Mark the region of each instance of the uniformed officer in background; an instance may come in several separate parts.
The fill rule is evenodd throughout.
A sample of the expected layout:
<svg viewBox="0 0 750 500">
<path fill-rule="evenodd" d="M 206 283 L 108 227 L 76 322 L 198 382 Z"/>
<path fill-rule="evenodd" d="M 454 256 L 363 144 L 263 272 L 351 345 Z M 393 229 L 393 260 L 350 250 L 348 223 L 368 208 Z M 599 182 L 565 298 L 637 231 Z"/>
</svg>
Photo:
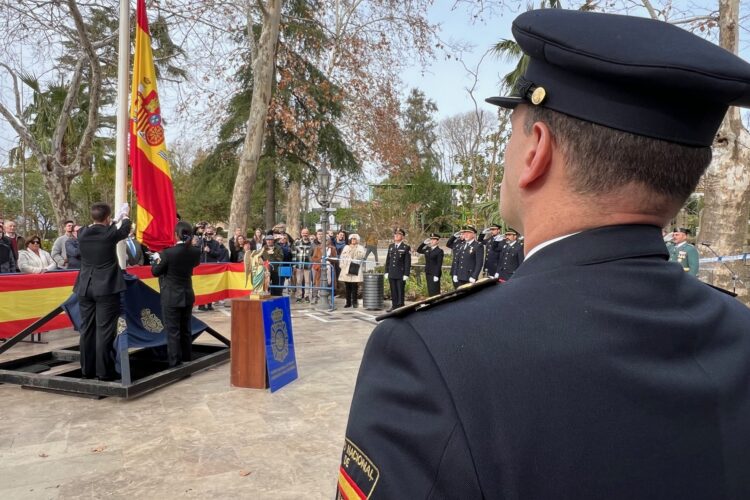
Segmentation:
<svg viewBox="0 0 750 500">
<path fill-rule="evenodd" d="M 485 258 L 484 269 L 487 277 L 493 277 L 497 274 L 497 270 L 500 263 L 500 255 L 504 246 L 505 241 L 502 235 L 500 235 L 501 225 L 493 223 L 487 229 L 477 236 L 478 241 L 485 246 Z"/>
<path fill-rule="evenodd" d="M 729 52 L 674 25 L 645 18 L 556 9 L 523 12 L 513 23 L 513 35 L 529 60 L 510 97 L 493 97 L 488 102 L 513 109 L 500 200 L 502 217 L 525 236 L 526 259 L 507 283 L 481 282 L 467 289 L 456 302 L 445 299 L 404 309 L 375 328 L 366 347 L 352 401 L 338 481 L 339 493 L 343 498 L 578 499 L 750 499 L 750 309 L 732 297 L 709 287 L 669 262 L 660 229 L 676 215 L 711 162 L 711 146 L 729 105 L 750 106 L 750 65 Z"/>
<path fill-rule="evenodd" d="M 699 270 L 699 254 L 696 248 L 687 242 L 687 237 L 691 233 L 689 229 L 685 228 L 678 228 L 673 231 L 673 237 L 670 245 L 667 247 L 670 255 L 670 262 L 675 262 L 679 264 L 685 272 L 687 272 L 696 277 Z"/>
<path fill-rule="evenodd" d="M 502 248 L 499 258 L 499 264 L 496 273 L 494 277 L 503 281 L 509 280 L 513 274 L 523 261 L 524 257 L 523 246 L 518 240 L 519 233 L 514 229 L 510 228 L 505 233 L 505 243 Z"/>
<path fill-rule="evenodd" d="M 459 244 L 458 254 L 454 253 L 454 261 L 452 267 L 452 280 L 455 288 L 474 282 L 478 279 L 484 264 L 484 247 L 475 239 L 477 231 L 473 225 L 464 225 L 461 230 L 462 234 L 463 242 Z"/>
<path fill-rule="evenodd" d="M 403 241 L 406 234 L 404 229 L 400 228 L 395 228 L 393 237 L 394 242 L 389 245 L 387 252 L 385 267 L 385 278 L 389 280 L 392 299 L 392 306 L 390 310 L 400 307 L 404 305 L 405 283 L 409 276 L 411 263 L 411 251 L 410 246 Z"/>
<path fill-rule="evenodd" d="M 444 252 L 438 245 L 440 237 L 437 233 L 431 233 L 428 239 L 421 243 L 417 249 L 417 252 L 425 255 L 425 274 L 429 296 L 434 296 L 440 294 L 440 279 L 442 275 L 442 265 L 444 256 Z"/>
</svg>

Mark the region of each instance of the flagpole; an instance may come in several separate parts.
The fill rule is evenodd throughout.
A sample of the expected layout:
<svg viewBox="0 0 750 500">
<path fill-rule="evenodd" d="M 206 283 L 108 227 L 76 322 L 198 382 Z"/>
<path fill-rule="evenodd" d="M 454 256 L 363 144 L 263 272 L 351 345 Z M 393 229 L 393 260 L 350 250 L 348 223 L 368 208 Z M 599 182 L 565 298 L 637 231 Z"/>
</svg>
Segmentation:
<svg viewBox="0 0 750 500">
<path fill-rule="evenodd" d="M 116 129 L 116 160 L 114 210 L 117 211 L 121 205 L 127 201 L 128 138 L 129 130 L 129 116 L 128 112 L 129 98 L 129 88 L 128 84 L 129 78 L 130 31 L 129 26 L 130 0 L 120 0 L 118 62 L 118 74 L 117 97 L 118 101 Z M 123 270 L 126 266 L 126 255 L 125 244 L 122 240 L 118 245 L 118 259 Z"/>
</svg>

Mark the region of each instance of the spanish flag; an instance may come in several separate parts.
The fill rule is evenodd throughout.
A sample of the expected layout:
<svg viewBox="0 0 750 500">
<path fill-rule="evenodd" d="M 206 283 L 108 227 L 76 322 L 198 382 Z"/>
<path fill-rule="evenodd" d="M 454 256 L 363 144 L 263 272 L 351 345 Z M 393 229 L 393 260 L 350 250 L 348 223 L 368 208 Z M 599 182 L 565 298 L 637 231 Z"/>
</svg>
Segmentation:
<svg viewBox="0 0 750 500">
<path fill-rule="evenodd" d="M 133 187 L 137 200 L 137 212 L 136 216 L 137 238 L 151 250 L 158 251 L 174 244 L 174 229 L 176 222 L 176 211 L 173 185 L 167 155 L 154 66 L 145 0 L 137 0 L 135 50 L 130 108 L 130 164 L 132 171 Z"/>
</svg>

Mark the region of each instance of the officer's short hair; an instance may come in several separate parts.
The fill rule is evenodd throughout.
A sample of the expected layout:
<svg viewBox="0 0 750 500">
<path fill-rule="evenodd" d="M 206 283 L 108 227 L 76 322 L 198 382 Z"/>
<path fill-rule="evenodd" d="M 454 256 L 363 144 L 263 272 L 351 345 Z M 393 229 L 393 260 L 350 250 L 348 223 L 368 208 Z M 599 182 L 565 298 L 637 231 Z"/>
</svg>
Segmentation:
<svg viewBox="0 0 750 500">
<path fill-rule="evenodd" d="M 112 213 L 111 208 L 109 205 L 103 202 L 97 202 L 92 204 L 90 210 L 90 214 L 93 221 L 101 223 L 105 221 Z"/>
<path fill-rule="evenodd" d="M 573 189 L 577 194 L 588 195 L 608 194 L 631 183 L 643 185 L 653 192 L 683 203 L 690 196 L 711 161 L 712 153 L 710 147 L 692 147 L 621 131 L 575 118 L 543 107 L 527 106 L 524 127 L 526 134 L 530 133 L 534 122 L 544 122 L 549 128 L 565 158 Z"/>
</svg>

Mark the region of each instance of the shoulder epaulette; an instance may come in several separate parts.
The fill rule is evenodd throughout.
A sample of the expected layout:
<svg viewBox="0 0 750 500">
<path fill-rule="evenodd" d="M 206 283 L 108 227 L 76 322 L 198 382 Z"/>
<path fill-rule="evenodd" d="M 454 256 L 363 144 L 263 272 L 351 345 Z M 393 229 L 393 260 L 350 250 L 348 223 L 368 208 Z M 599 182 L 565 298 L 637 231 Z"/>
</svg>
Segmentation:
<svg viewBox="0 0 750 500">
<path fill-rule="evenodd" d="M 738 294 L 720 287 L 715 286 L 707 283 L 704 283 L 708 286 L 718 291 L 728 295 L 732 297 L 737 297 Z"/>
<path fill-rule="evenodd" d="M 402 317 L 415 312 L 435 306 L 435 305 L 453 301 L 466 296 L 493 285 L 499 284 L 499 281 L 493 278 L 484 278 L 473 283 L 464 285 L 452 291 L 447 292 L 404 306 L 397 308 L 390 312 L 377 316 L 375 321 L 381 321 L 388 318 L 397 317 Z"/>
</svg>

